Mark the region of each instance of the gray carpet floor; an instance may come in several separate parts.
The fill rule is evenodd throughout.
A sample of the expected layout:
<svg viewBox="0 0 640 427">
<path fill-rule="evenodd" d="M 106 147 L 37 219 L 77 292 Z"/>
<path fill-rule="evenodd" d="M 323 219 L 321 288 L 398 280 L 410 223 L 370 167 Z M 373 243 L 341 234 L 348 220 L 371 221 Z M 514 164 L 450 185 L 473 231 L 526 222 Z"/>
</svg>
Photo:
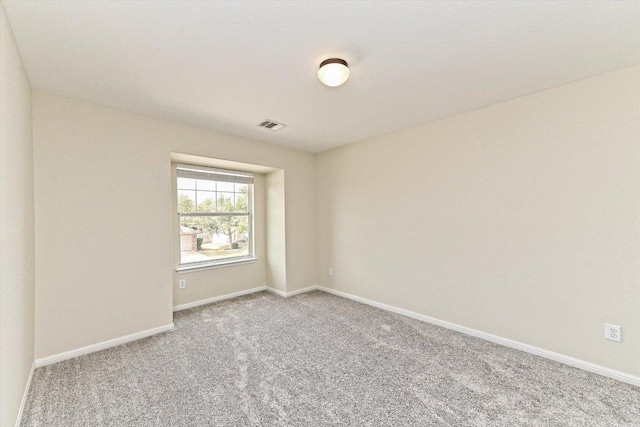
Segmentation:
<svg viewBox="0 0 640 427">
<path fill-rule="evenodd" d="M 640 389 L 629 385 L 445 329 L 320 292 L 313 292 L 286 299 L 263 292 L 176 313 L 174 330 L 145 339 L 37 369 L 35 373 L 24 414 L 22 426 L 444 426 L 640 426 Z"/>
</svg>

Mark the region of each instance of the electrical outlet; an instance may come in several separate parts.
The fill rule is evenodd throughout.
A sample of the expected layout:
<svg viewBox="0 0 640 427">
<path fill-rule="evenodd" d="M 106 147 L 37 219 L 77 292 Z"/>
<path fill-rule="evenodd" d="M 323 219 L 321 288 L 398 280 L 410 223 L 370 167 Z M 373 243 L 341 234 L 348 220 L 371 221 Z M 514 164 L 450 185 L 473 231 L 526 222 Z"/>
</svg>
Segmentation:
<svg viewBox="0 0 640 427">
<path fill-rule="evenodd" d="M 181 279 L 179 282 L 179 289 L 185 289 L 186 287 L 186 279 Z"/>
<path fill-rule="evenodd" d="M 329 276 L 333 276 L 334 275 L 334 271 L 333 268 L 328 268 L 328 274 Z"/>
<path fill-rule="evenodd" d="M 605 338 L 612 341 L 621 342 L 621 327 L 616 325 L 606 324 L 605 325 Z"/>
</svg>

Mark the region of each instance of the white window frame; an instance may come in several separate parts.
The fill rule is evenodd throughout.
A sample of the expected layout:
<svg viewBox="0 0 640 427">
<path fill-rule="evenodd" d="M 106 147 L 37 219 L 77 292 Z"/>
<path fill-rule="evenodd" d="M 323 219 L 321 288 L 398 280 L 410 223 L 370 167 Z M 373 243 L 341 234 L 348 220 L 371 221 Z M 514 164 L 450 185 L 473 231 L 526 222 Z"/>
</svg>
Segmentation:
<svg viewBox="0 0 640 427">
<path fill-rule="evenodd" d="M 199 174 L 203 177 L 195 179 L 209 179 L 213 181 L 222 181 L 248 184 L 248 190 L 247 213 L 223 212 L 202 212 L 182 213 L 177 209 L 178 234 L 180 237 L 181 219 L 184 216 L 200 217 L 205 216 L 217 217 L 232 216 L 240 216 L 247 217 L 249 230 L 248 231 L 248 254 L 240 256 L 222 258 L 214 260 L 201 261 L 182 263 L 182 258 L 181 251 L 178 255 L 178 267 L 175 269 L 179 272 L 184 271 L 227 266 L 255 261 L 254 253 L 254 219 L 253 174 L 250 172 L 222 169 L 195 165 L 181 164 L 176 164 L 176 190 L 174 194 L 176 198 L 176 208 L 178 208 L 178 196 L 179 192 L 178 183 L 178 178 L 182 177 L 180 171 L 184 171 L 188 173 L 193 173 L 194 178 Z M 205 178 L 209 174 L 212 178 Z M 196 207 L 197 205 L 197 191 L 196 193 Z"/>
</svg>

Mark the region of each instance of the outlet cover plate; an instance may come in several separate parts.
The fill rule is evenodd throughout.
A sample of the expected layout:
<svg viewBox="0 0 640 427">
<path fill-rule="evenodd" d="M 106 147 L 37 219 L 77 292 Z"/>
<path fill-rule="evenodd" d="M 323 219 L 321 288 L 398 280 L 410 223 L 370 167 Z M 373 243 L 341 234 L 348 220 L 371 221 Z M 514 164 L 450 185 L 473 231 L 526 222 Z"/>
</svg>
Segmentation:
<svg viewBox="0 0 640 427">
<path fill-rule="evenodd" d="M 616 342 L 621 342 L 621 330 L 620 326 L 609 324 L 605 324 L 605 338 Z"/>
<path fill-rule="evenodd" d="M 179 289 L 185 289 L 186 287 L 186 279 L 181 279 L 179 282 Z"/>
</svg>

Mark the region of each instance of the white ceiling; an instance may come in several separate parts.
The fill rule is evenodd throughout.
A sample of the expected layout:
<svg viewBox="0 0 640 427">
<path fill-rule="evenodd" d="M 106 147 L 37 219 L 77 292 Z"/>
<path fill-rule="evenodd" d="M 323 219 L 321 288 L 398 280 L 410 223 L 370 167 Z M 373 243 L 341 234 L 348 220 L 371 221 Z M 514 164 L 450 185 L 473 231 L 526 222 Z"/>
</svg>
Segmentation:
<svg viewBox="0 0 640 427">
<path fill-rule="evenodd" d="M 3 1 L 33 88 L 164 118 L 207 126 L 232 134 L 314 152 L 360 140 L 628 66 L 640 63 L 640 3 L 636 1 L 616 2 L 514 2 L 321 2 L 89 1 Z M 317 64 L 329 57 L 341 57 L 350 63 L 351 79 L 340 88 L 326 88 L 316 79 Z M 276 132 L 255 126 L 265 118 L 285 123 L 288 127 Z"/>
</svg>

